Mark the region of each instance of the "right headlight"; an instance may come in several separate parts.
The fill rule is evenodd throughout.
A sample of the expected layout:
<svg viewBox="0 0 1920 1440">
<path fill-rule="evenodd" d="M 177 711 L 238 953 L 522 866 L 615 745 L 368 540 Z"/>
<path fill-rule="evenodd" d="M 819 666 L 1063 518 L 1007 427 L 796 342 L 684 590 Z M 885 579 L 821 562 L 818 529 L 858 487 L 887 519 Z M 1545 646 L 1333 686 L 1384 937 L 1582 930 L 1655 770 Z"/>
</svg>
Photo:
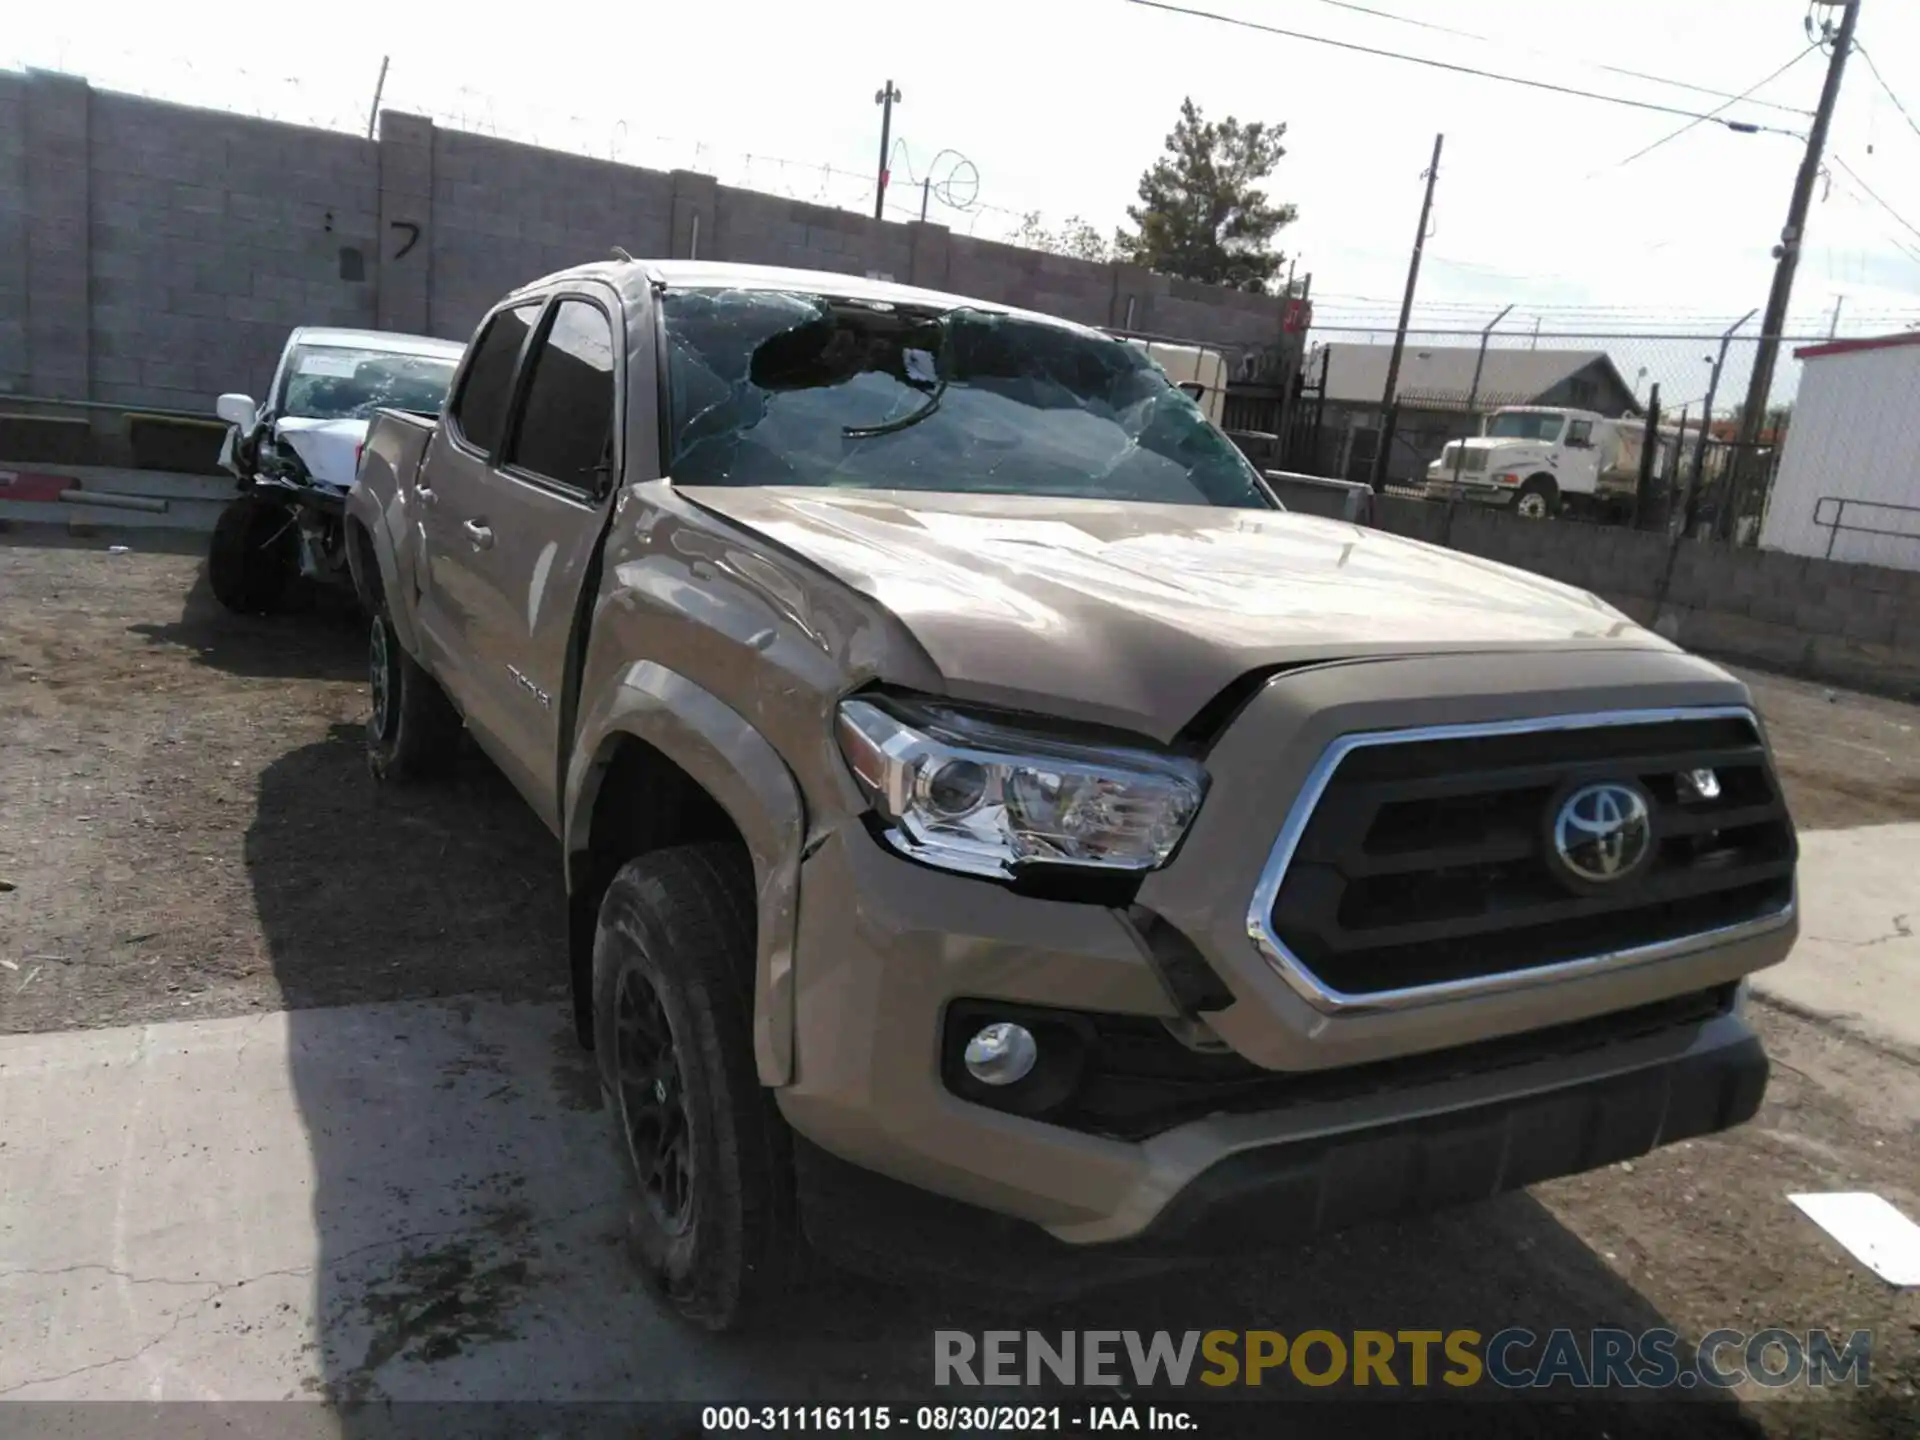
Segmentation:
<svg viewBox="0 0 1920 1440">
<path fill-rule="evenodd" d="M 838 707 L 837 734 L 841 750 L 862 788 L 886 823 L 886 840 L 901 852 L 933 865 L 972 874 L 1011 878 L 1028 866 L 1066 867 L 1103 872 L 1143 872 L 1163 864 L 1184 834 L 1205 793 L 1206 775 L 1195 761 L 1125 749 L 1084 745 L 1016 730 L 946 710 L 848 699 Z"/>
</svg>

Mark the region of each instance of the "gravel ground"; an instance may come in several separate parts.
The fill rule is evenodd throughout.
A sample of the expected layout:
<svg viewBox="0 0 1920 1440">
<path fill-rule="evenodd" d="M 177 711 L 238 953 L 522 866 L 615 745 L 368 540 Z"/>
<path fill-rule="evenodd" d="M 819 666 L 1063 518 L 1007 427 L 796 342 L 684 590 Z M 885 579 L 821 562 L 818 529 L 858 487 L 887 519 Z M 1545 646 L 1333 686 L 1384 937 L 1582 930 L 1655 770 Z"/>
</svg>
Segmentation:
<svg viewBox="0 0 1920 1440">
<path fill-rule="evenodd" d="M 364 774 L 359 727 L 365 704 L 361 622 L 332 604 L 265 621 L 234 618 L 214 605 L 192 556 L 32 546 L 0 537 L 0 1032 L 63 1029 L 341 1003 L 479 993 L 521 998 L 553 994 L 563 985 L 562 900 L 555 843 L 488 765 L 474 761 L 448 785 L 400 795 L 377 791 Z M 1818 1235 L 1782 1198 L 1796 1189 L 1873 1188 L 1920 1215 L 1920 1079 L 1909 1062 L 1809 1021 L 1762 1007 L 1757 1016 L 1778 1066 L 1763 1114 L 1743 1129 L 1463 1212 L 1355 1232 L 1205 1283 L 1113 1292 L 1098 1323 L 1140 1328 L 1271 1324 L 1276 1328 L 1407 1323 L 1664 1324 L 1696 1337 L 1715 1327 L 1874 1330 L 1874 1385 L 1868 1397 L 1749 1398 L 1749 1405 L 1627 1406 L 1606 1433 L 1912 1437 L 1920 1429 L 1920 1295 L 1891 1292 Z M 1920 820 L 1920 709 L 1769 676 L 1748 675 L 1771 730 L 1797 820 L 1807 829 Z"/>
</svg>

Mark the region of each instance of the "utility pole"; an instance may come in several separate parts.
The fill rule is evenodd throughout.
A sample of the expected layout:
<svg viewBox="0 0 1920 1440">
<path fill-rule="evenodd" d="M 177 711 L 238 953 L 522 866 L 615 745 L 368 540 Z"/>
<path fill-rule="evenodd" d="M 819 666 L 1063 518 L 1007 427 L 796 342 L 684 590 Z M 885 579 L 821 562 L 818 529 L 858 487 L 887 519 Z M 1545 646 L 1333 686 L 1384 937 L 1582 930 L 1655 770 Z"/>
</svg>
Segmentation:
<svg viewBox="0 0 1920 1440">
<path fill-rule="evenodd" d="M 1391 353 L 1382 402 L 1382 423 L 1374 467 L 1373 488 L 1377 494 L 1385 488 L 1391 443 L 1397 415 L 1397 385 L 1426 241 L 1444 141 L 1444 134 L 1437 134 L 1430 167 L 1425 173 L 1426 187 L 1393 349 Z"/>
<path fill-rule="evenodd" d="M 373 141 L 376 132 L 379 110 L 390 63 L 390 56 L 383 56 L 369 115 L 367 138 Z"/>
<path fill-rule="evenodd" d="M 891 111 L 894 104 L 901 101 L 902 95 L 889 78 L 883 89 L 875 94 L 875 103 L 883 107 L 883 118 L 876 185 L 876 194 L 874 218 L 878 220 L 882 219 L 889 174 L 891 135 Z"/>
<path fill-rule="evenodd" d="M 1477 430 L 1474 419 L 1486 355 L 1491 335 L 1515 306 L 1509 304 L 1483 329 L 1475 369 L 1467 402 L 1467 419 L 1470 430 Z M 1457 490 L 1460 483 L 1463 469 L 1466 446 L 1463 440 L 1456 448 L 1453 482 Z"/>
<path fill-rule="evenodd" d="M 1741 423 L 1733 484 L 1727 498 L 1729 515 L 1736 510 L 1744 490 L 1743 473 L 1752 469 L 1764 425 L 1810 209 L 1859 16 L 1861 0 L 1816 0 L 1817 5 L 1844 7 L 1821 97 L 1791 200 L 1787 222 L 1774 252 L 1778 262 L 1762 325 L 1761 339 Z"/>
<path fill-rule="evenodd" d="M 1631 529 L 1646 529 L 1645 520 L 1650 506 L 1656 462 L 1660 446 L 1659 431 L 1661 416 L 1661 385 L 1657 381 L 1651 387 L 1643 436 L 1641 460 L 1635 488 Z M 1668 498 L 1671 505 L 1672 487 L 1668 486 Z"/>
<path fill-rule="evenodd" d="M 1710 434 L 1717 392 L 1732 340 L 1738 331 L 1751 321 L 1756 312 L 1750 312 L 1723 334 L 1717 357 L 1709 357 L 1712 368 L 1709 389 L 1706 396 L 1700 435 L 1696 443 L 1692 484 L 1688 495 L 1687 518 L 1689 531 L 1697 513 L 1698 501 L 1703 485 L 1703 470 L 1705 454 Z M 1729 477 L 1729 492 L 1724 498 L 1723 510 L 1731 510 L 1731 477 Z M 1720 522 L 1716 518 L 1716 531 Z"/>
</svg>

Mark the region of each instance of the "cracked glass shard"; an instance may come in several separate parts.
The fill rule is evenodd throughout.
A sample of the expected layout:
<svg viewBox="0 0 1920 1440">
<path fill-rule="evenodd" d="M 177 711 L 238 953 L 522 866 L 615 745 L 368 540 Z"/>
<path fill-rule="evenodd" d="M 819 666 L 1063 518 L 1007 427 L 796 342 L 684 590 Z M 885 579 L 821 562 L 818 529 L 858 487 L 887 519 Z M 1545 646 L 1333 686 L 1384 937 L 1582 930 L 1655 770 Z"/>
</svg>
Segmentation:
<svg viewBox="0 0 1920 1440">
<path fill-rule="evenodd" d="M 1039 495 L 1270 510 L 1277 507 L 1239 451 L 1141 350 L 1095 331 L 966 306 L 944 309 L 770 290 L 692 289 L 664 295 L 672 479 L 687 485 L 802 486 Z"/>
</svg>

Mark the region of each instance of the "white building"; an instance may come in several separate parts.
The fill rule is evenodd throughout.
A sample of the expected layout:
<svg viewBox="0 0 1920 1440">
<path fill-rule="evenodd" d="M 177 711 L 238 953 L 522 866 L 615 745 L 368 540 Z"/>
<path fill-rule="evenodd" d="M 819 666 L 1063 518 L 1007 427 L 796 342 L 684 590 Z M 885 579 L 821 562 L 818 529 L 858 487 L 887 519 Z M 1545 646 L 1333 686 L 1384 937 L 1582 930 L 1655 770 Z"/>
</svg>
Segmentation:
<svg viewBox="0 0 1920 1440">
<path fill-rule="evenodd" d="M 1920 332 L 1882 338 L 1842 341 L 1797 350 L 1804 369 L 1779 470 L 1773 484 L 1761 536 L 1761 546 L 1797 554 L 1920 571 Z"/>
</svg>

